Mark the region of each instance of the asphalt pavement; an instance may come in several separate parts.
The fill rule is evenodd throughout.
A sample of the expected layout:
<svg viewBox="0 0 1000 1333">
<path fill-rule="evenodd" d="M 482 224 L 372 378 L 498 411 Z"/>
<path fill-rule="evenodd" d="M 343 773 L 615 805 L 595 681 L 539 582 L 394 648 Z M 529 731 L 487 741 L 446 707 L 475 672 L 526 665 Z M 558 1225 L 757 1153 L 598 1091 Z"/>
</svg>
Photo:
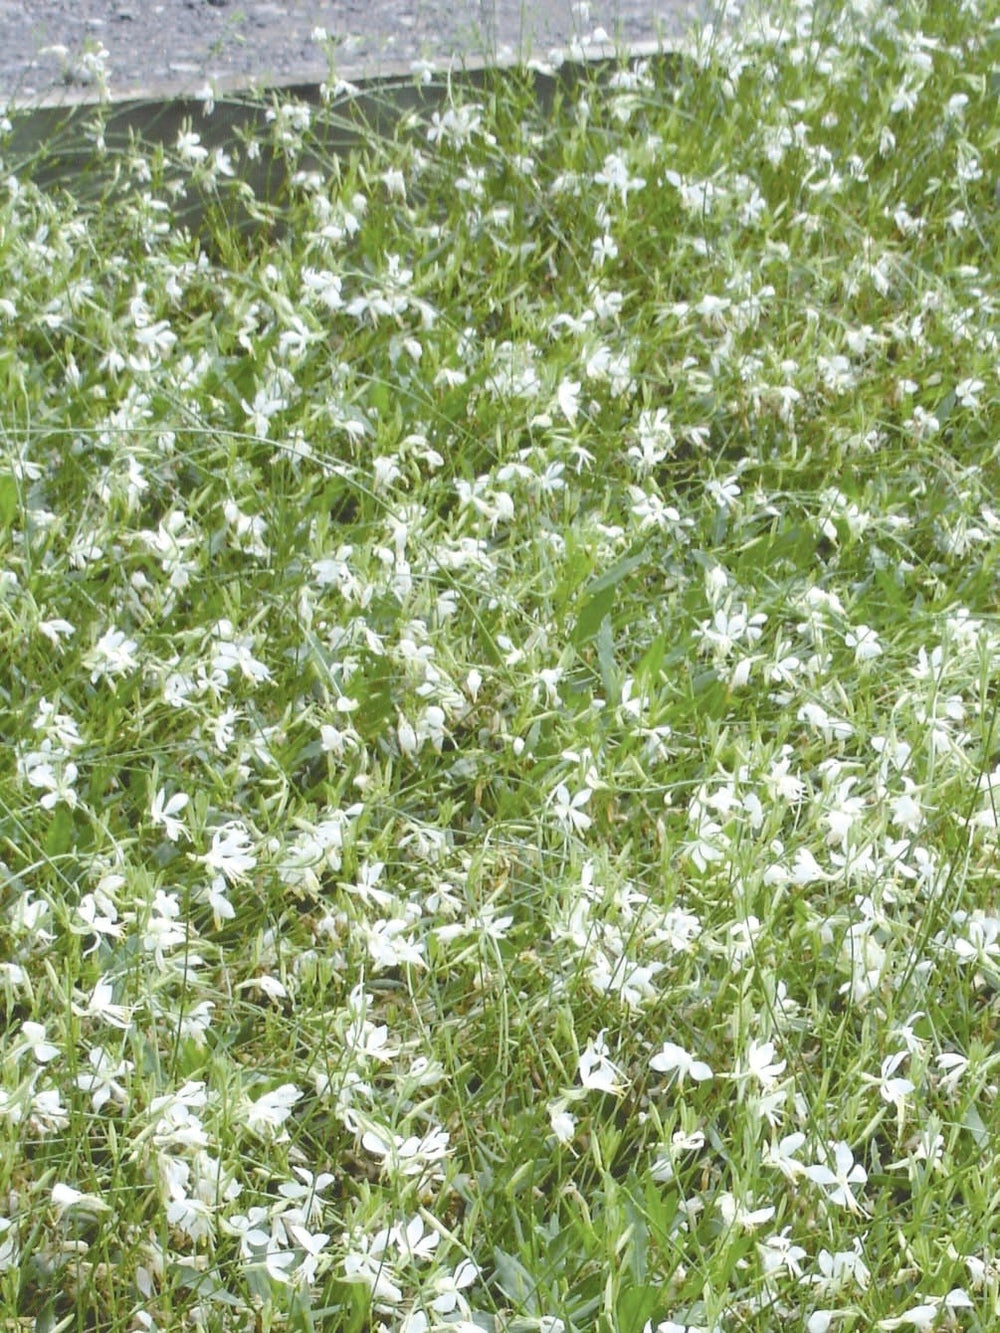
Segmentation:
<svg viewBox="0 0 1000 1333">
<path fill-rule="evenodd" d="M 450 62 L 544 58 L 554 49 L 584 52 L 604 43 L 662 42 L 667 46 L 691 24 L 713 16 L 714 0 L 594 0 L 591 4 L 562 0 L 199 0 L 0 0 L 0 98 L 18 105 L 86 98 L 96 89 L 95 57 L 103 61 L 112 95 L 160 97 L 197 91 L 210 84 L 221 91 L 257 84 L 317 81 L 327 77 L 330 63 L 313 36 L 318 28 L 328 34 L 338 74 L 354 77 L 403 72 L 420 60 L 442 67 Z"/>
</svg>

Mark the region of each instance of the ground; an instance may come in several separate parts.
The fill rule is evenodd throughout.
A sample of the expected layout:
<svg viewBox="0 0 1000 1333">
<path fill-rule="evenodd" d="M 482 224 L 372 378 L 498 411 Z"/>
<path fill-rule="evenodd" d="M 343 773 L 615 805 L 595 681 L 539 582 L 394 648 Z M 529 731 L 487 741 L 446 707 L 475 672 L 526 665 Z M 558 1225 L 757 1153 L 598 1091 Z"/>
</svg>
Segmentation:
<svg viewBox="0 0 1000 1333">
<path fill-rule="evenodd" d="M 499 52 L 543 55 L 554 46 L 565 46 L 603 26 L 610 37 L 633 41 L 678 34 L 691 16 L 709 10 L 705 0 L 612 0 L 592 7 L 589 16 L 569 0 L 455 0 L 447 5 L 427 0 L 219 0 L 32 0 L 0 0 L 0 30 L 5 34 L 0 55 L 0 92 L 21 102 L 69 96 L 86 90 L 86 74 L 79 61 L 87 46 L 101 43 L 108 50 L 112 92 L 160 95 L 194 89 L 212 79 L 220 88 L 260 80 L 321 79 L 328 68 L 310 34 L 319 25 L 339 40 L 344 67 L 369 73 L 402 67 L 419 58 L 445 59 L 457 54 L 475 58 Z"/>
</svg>

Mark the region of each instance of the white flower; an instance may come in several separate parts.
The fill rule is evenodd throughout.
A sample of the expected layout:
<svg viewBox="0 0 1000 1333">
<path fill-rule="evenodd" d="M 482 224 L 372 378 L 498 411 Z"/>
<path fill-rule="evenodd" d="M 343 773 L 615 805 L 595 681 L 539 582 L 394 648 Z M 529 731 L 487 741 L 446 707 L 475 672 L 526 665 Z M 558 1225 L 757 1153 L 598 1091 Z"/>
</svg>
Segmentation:
<svg viewBox="0 0 1000 1333">
<path fill-rule="evenodd" d="M 899 1066 L 908 1056 L 908 1052 L 900 1051 L 885 1058 L 882 1063 L 879 1084 L 880 1094 L 885 1101 L 901 1109 L 906 1097 L 915 1090 L 914 1082 L 904 1077 L 896 1076 L 895 1072 Z"/>
<path fill-rule="evenodd" d="M 569 1111 L 563 1101 L 559 1100 L 549 1103 L 548 1110 L 551 1127 L 558 1143 L 565 1145 L 571 1143 L 575 1135 L 577 1122 L 575 1117 Z"/>
<path fill-rule="evenodd" d="M 786 1060 L 775 1061 L 776 1047 L 773 1041 L 759 1043 L 755 1040 L 751 1042 L 747 1053 L 746 1068 L 743 1072 L 745 1076 L 758 1080 L 763 1088 L 771 1088 L 786 1068 Z"/>
<path fill-rule="evenodd" d="M 708 481 L 705 488 L 708 495 L 715 500 L 717 506 L 723 510 L 730 510 L 741 494 L 741 489 L 735 476 L 730 476 L 720 482 L 714 479 Z M 760 616 L 760 622 L 766 617 Z"/>
<path fill-rule="evenodd" d="M 428 1262 L 433 1258 L 441 1237 L 438 1232 L 426 1230 L 423 1219 L 418 1215 L 414 1215 L 405 1226 L 397 1224 L 395 1231 L 395 1240 L 400 1253 L 410 1261 Z"/>
<path fill-rule="evenodd" d="M 815 701 L 808 701 L 798 709 L 797 720 L 804 722 L 821 734 L 827 742 L 849 738 L 854 732 L 854 726 L 845 719 L 841 719 L 829 714 L 823 706 Z"/>
<path fill-rule="evenodd" d="M 946 1051 L 938 1054 L 937 1059 L 938 1068 L 943 1072 L 939 1084 L 950 1096 L 955 1094 L 958 1084 L 968 1069 L 969 1058 L 959 1053 Z"/>
<path fill-rule="evenodd" d="M 208 887 L 202 890 L 198 896 L 200 901 L 205 902 L 212 910 L 215 929 L 220 930 L 224 921 L 236 919 L 236 911 L 226 894 L 226 883 L 222 876 L 216 876 L 211 881 Z"/>
<path fill-rule="evenodd" d="M 582 807 L 586 805 L 592 794 L 590 787 L 585 787 L 571 796 L 565 783 L 558 783 L 551 800 L 557 820 L 569 832 L 583 832 L 593 823 Z"/>
<path fill-rule="evenodd" d="M 883 653 L 875 630 L 863 623 L 844 633 L 846 646 L 854 649 L 855 662 L 859 664 L 877 659 Z"/>
<path fill-rule="evenodd" d="M 61 1101 L 59 1089 L 52 1088 L 39 1091 L 32 1097 L 29 1124 L 39 1135 L 66 1129 L 69 1124 L 69 1118 L 66 1110 Z"/>
<path fill-rule="evenodd" d="M 29 1050 L 37 1062 L 43 1064 L 50 1062 L 60 1054 L 60 1049 L 46 1040 L 46 1029 L 44 1025 L 31 1021 L 27 1021 L 22 1024 L 21 1035 L 24 1040 L 24 1045 L 18 1049 L 18 1054 Z"/>
<path fill-rule="evenodd" d="M 303 1094 L 294 1084 L 287 1083 L 271 1091 L 263 1093 L 255 1102 L 249 1102 L 244 1109 L 245 1123 L 251 1131 L 264 1137 L 269 1136 L 275 1129 L 279 1129 L 290 1116 L 295 1105 L 301 1098 Z"/>
<path fill-rule="evenodd" d="M 955 388 L 955 395 L 958 402 L 967 409 L 974 410 L 978 407 L 978 398 L 985 385 L 981 379 L 967 378 L 959 382 Z"/>
<path fill-rule="evenodd" d="M 748 1208 L 731 1193 L 725 1192 L 717 1196 L 716 1202 L 727 1226 L 736 1226 L 743 1230 L 751 1231 L 773 1219 L 776 1213 L 776 1206 L 770 1205 L 758 1209 Z"/>
<path fill-rule="evenodd" d="M 861 1164 L 855 1162 L 850 1147 L 846 1142 L 841 1141 L 832 1145 L 835 1165 L 834 1170 L 824 1162 L 805 1167 L 805 1176 L 824 1189 L 829 1202 L 849 1209 L 854 1212 L 861 1211 L 852 1191 L 851 1185 L 864 1184 L 867 1180 L 867 1172 Z"/>
<path fill-rule="evenodd" d="M 64 1183 L 59 1182 L 52 1186 L 51 1201 L 60 1218 L 69 1210 L 82 1214 L 93 1215 L 110 1210 L 110 1205 L 96 1195 L 84 1193 Z"/>
<path fill-rule="evenodd" d="M 675 1168 L 676 1156 L 681 1153 L 700 1152 L 705 1145 L 706 1139 L 703 1130 L 698 1129 L 688 1132 L 679 1129 L 673 1134 L 669 1145 L 663 1144 L 651 1167 L 652 1178 L 662 1183 L 668 1183 L 675 1178 Z"/>
<path fill-rule="evenodd" d="M 53 748 L 52 742 L 47 738 L 42 742 L 42 749 L 21 754 L 18 759 L 18 769 L 31 786 L 46 792 L 38 801 L 42 808 L 50 810 L 62 799 L 71 810 L 77 806 L 78 797 L 73 785 L 79 775 L 77 765 L 66 758 L 64 753 Z"/>
<path fill-rule="evenodd" d="M 412 759 L 418 754 L 419 744 L 415 728 L 406 718 L 400 714 L 397 725 L 397 737 L 401 753 L 408 759 Z"/>
<path fill-rule="evenodd" d="M 806 886 L 814 883 L 821 882 L 829 877 L 819 864 L 812 852 L 807 848 L 798 848 L 790 876 L 792 883 L 801 886 Z"/>
<path fill-rule="evenodd" d="M 687 1075 L 698 1082 L 709 1080 L 714 1076 L 708 1063 L 696 1059 L 680 1046 L 668 1041 L 663 1043 L 661 1051 L 650 1059 L 650 1067 L 657 1072 L 674 1072 L 677 1076 L 676 1080 L 678 1088 L 682 1088 Z"/>
<path fill-rule="evenodd" d="M 862 1245 L 860 1239 L 855 1237 L 852 1244 L 852 1249 L 833 1253 L 822 1248 L 817 1256 L 817 1264 L 819 1272 L 812 1277 L 812 1283 L 826 1291 L 837 1291 L 850 1284 L 861 1290 L 867 1289 L 870 1281 L 870 1271 L 864 1261 Z"/>
<path fill-rule="evenodd" d="M 388 1169 L 397 1171 L 403 1176 L 418 1176 L 423 1174 L 428 1166 L 435 1166 L 449 1156 L 451 1151 L 448 1132 L 436 1127 L 422 1137 L 410 1136 L 405 1138 L 380 1129 L 369 1129 L 362 1135 L 362 1145 L 371 1154 L 381 1159 Z"/>
<path fill-rule="evenodd" d="M 168 320 L 160 320 L 136 328 L 134 335 L 136 343 L 141 347 L 151 351 L 156 358 L 168 353 L 177 341 L 177 336 L 171 329 Z M 141 366 L 146 369 L 146 363 L 137 359 L 131 360 L 134 367 Z M 145 490 L 147 484 L 143 478 L 138 489 Z"/>
<path fill-rule="evenodd" d="M 328 1233 L 312 1233 L 299 1224 L 290 1224 L 289 1231 L 291 1236 L 304 1252 L 304 1256 L 294 1275 L 295 1284 L 308 1284 L 315 1278 L 321 1256 L 330 1239 Z"/>
<path fill-rule="evenodd" d="M 790 1228 L 786 1227 L 781 1233 L 767 1237 L 757 1248 L 765 1275 L 769 1276 L 780 1274 L 783 1269 L 798 1280 L 802 1278 L 802 1260 L 808 1257 L 807 1250 L 793 1242 L 789 1235 Z"/>
<path fill-rule="evenodd" d="M 257 390 L 252 404 L 241 398 L 241 405 L 249 420 L 254 434 L 260 439 L 267 439 L 270 429 L 270 419 L 287 408 L 288 402 L 277 387 L 270 387 Z"/>
<path fill-rule="evenodd" d="M 624 1093 L 628 1082 L 620 1069 L 609 1059 L 603 1031 L 595 1039 L 589 1042 L 585 1050 L 579 1058 L 578 1074 L 582 1085 L 589 1090 L 594 1090 L 619 1096 Z"/>
<path fill-rule="evenodd" d="M 96 643 L 93 650 L 87 655 L 86 664 L 92 668 L 90 678 L 92 684 L 103 678 L 114 686 L 114 679 L 135 669 L 138 664 L 136 654 L 138 646 L 136 642 L 126 637 L 122 631 L 113 628 L 106 631 Z"/>
<path fill-rule="evenodd" d="M 435 1279 L 435 1289 L 437 1294 L 431 1303 L 431 1308 L 438 1314 L 452 1315 L 458 1309 L 468 1314 L 468 1304 L 461 1294 L 463 1290 L 472 1285 L 479 1277 L 479 1270 L 471 1260 L 463 1258 L 452 1273 L 441 1273 Z M 450 1320 L 446 1327 L 455 1330 L 479 1328 L 471 1322 Z"/>
<path fill-rule="evenodd" d="M 571 426 L 575 424 L 579 411 L 579 403 L 581 386 L 579 382 L 563 380 L 558 387 L 557 394 L 557 399 L 560 410 Z"/>
<path fill-rule="evenodd" d="M 372 1237 L 358 1232 L 344 1238 L 351 1246 L 344 1258 L 344 1277 L 347 1282 L 361 1282 L 370 1287 L 373 1300 L 395 1304 L 403 1300 L 403 1293 L 397 1283 L 387 1250 L 393 1239 L 393 1233 L 385 1227 Z"/>
<path fill-rule="evenodd" d="M 113 985 L 107 978 L 101 977 L 97 981 L 91 994 L 84 1007 L 73 1003 L 72 1010 L 77 1016 L 93 1018 L 126 1031 L 131 1027 L 132 1010 L 130 1006 L 117 1005 L 113 1001 Z"/>
<path fill-rule="evenodd" d="M 238 822 L 231 822 L 214 831 L 211 850 L 196 859 L 231 883 L 235 883 L 246 878 L 247 874 L 256 866 L 257 860 L 252 850 L 252 842 L 247 828 Z"/>
<path fill-rule="evenodd" d="M 735 610 L 728 605 L 717 608 L 711 620 L 701 621 L 695 636 L 700 640 L 702 653 L 711 653 L 717 662 L 724 661 L 730 657 L 737 647 L 752 646 L 760 640 L 767 617 L 763 612 L 750 615 L 745 604 Z"/>
<path fill-rule="evenodd" d="M 190 163 L 203 162 L 208 155 L 208 151 L 201 143 L 200 137 L 195 131 L 182 131 L 178 133 L 177 144 L 177 150 L 180 157 Z"/>
<path fill-rule="evenodd" d="M 426 967 L 424 942 L 412 936 L 413 922 L 409 917 L 396 917 L 388 919 L 379 919 L 370 924 L 364 923 L 361 928 L 366 937 L 369 953 L 377 969 L 381 970 L 410 965 L 417 967 Z"/>
<path fill-rule="evenodd" d="M 853 1315 L 849 1308 L 844 1310 L 835 1310 L 825 1309 L 814 1311 L 808 1319 L 806 1327 L 807 1333 L 828 1333 L 835 1319 Z"/>
<path fill-rule="evenodd" d="M 62 638 L 71 636 L 76 632 L 74 626 L 64 619 L 55 618 L 48 620 L 40 621 L 37 626 L 38 630 L 58 649 L 62 651 Z"/>
<path fill-rule="evenodd" d="M 877 1325 L 878 1329 L 893 1330 L 907 1326 L 915 1328 L 924 1333 L 932 1328 L 936 1322 L 940 1311 L 940 1303 L 926 1303 L 916 1306 L 897 1317 L 880 1320 Z"/>
<path fill-rule="evenodd" d="M 187 831 L 183 822 L 177 817 L 190 801 L 186 793 L 179 792 L 167 799 L 165 790 L 160 788 L 155 795 L 151 807 L 151 819 L 154 826 L 163 826 L 166 837 L 174 843 L 182 836 L 187 836 Z"/>
<path fill-rule="evenodd" d="M 609 192 L 617 192 L 623 204 L 627 202 L 628 194 L 634 190 L 638 191 L 645 187 L 646 182 L 643 178 L 630 176 L 627 164 L 623 155 L 619 153 L 612 153 L 605 157 L 602 170 L 593 174 L 595 183 L 607 186 Z"/>
<path fill-rule="evenodd" d="M 783 1137 L 778 1143 L 771 1142 L 765 1145 L 762 1157 L 762 1164 L 775 1167 L 789 1180 L 794 1180 L 796 1176 L 804 1174 L 805 1168 L 795 1155 L 805 1145 L 805 1133 L 796 1132 Z"/>
<path fill-rule="evenodd" d="M 88 1057 L 92 1071 L 78 1074 L 75 1081 L 78 1087 L 91 1093 L 93 1110 L 98 1113 L 112 1098 L 116 1104 L 124 1106 L 128 1101 L 128 1094 L 124 1086 L 118 1081 L 119 1077 L 129 1074 L 134 1068 L 133 1062 L 126 1060 L 116 1061 L 102 1046 L 91 1049 Z"/>
<path fill-rule="evenodd" d="M 212 687 L 217 689 L 220 684 L 228 684 L 230 673 L 238 668 L 243 678 L 256 685 L 271 680 L 270 668 L 253 656 L 253 640 L 251 636 L 236 637 L 232 623 L 227 620 L 220 620 L 215 628 L 214 633 L 216 637 L 211 649 L 211 659 Z"/>
<path fill-rule="evenodd" d="M 924 824 L 924 814 L 922 806 L 914 793 L 918 790 L 912 781 L 904 778 L 905 791 L 893 799 L 890 811 L 890 816 L 894 826 L 910 833 L 917 833 Z"/>
<path fill-rule="evenodd" d="M 634 962 L 623 954 L 613 961 L 608 958 L 602 949 L 597 949 L 594 965 L 588 971 L 588 977 L 595 989 L 608 993 L 616 993 L 628 1008 L 637 1009 L 656 997 L 657 992 L 653 984 L 653 979 L 662 966 L 659 962 L 644 965 Z"/>
</svg>

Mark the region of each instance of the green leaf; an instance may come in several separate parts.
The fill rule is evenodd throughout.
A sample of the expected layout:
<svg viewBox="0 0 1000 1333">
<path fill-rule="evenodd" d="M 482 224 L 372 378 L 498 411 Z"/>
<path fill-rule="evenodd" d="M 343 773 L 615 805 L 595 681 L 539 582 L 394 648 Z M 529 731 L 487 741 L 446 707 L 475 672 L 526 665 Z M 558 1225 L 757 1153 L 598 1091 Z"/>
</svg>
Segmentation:
<svg viewBox="0 0 1000 1333">
<path fill-rule="evenodd" d="M 970 1104 L 964 1113 L 962 1120 L 962 1126 L 969 1131 L 978 1148 L 983 1149 L 987 1147 L 990 1141 L 990 1133 L 976 1107 Z"/>
<path fill-rule="evenodd" d="M 494 1248 L 494 1256 L 496 1267 L 496 1282 L 503 1294 L 516 1306 L 539 1317 L 542 1313 L 537 1294 L 537 1282 L 517 1258 L 498 1248 Z"/>
<path fill-rule="evenodd" d="M 637 681 L 648 686 L 655 686 L 659 681 L 661 667 L 664 659 L 666 643 L 666 634 L 660 634 L 653 640 L 640 660 L 636 669 L 635 674 Z"/>
<path fill-rule="evenodd" d="M 596 640 L 598 663 L 606 701 L 609 706 L 614 706 L 620 699 L 620 684 L 614 656 L 614 641 L 610 617 L 606 615 L 599 627 Z"/>
<path fill-rule="evenodd" d="M 648 1180 L 644 1190 L 644 1207 L 643 1211 L 651 1233 L 659 1245 L 670 1251 L 676 1250 L 676 1245 L 672 1233 L 678 1205 L 678 1196 L 675 1190 L 662 1190 L 654 1181 Z"/>
<path fill-rule="evenodd" d="M 48 857 L 55 858 L 64 854 L 73 847 L 75 836 L 75 822 L 71 811 L 62 803 L 55 807 L 45 840 L 45 852 Z"/>
<path fill-rule="evenodd" d="M 571 634 L 571 640 L 576 646 L 580 646 L 592 639 L 598 631 L 600 625 L 610 613 L 615 600 L 614 588 L 604 589 L 593 595 L 585 602 L 577 617 L 576 623 Z"/>
<path fill-rule="evenodd" d="M 13 526 L 20 512 L 21 506 L 16 478 L 9 474 L 0 477 L 0 525 L 5 529 Z"/>
<path fill-rule="evenodd" d="M 365 670 L 352 677 L 350 689 L 357 699 L 359 705 L 351 720 L 363 736 L 370 737 L 380 734 L 394 714 L 393 691 L 393 671 L 391 662 L 385 657 L 374 657 L 365 662 Z"/>
<path fill-rule="evenodd" d="M 689 679 L 690 700 L 685 707 L 693 712 L 698 719 L 720 719 L 725 715 L 729 706 L 729 690 L 727 685 L 720 680 L 714 668 L 707 668 L 695 672 Z"/>
<path fill-rule="evenodd" d="M 343 1333 L 361 1333 L 367 1324 L 370 1311 L 370 1295 L 368 1289 L 363 1284 L 335 1282 L 329 1292 L 333 1302 L 311 1311 L 313 1321 L 336 1317 L 337 1322 L 325 1326 Z"/>
<path fill-rule="evenodd" d="M 640 1285 L 627 1288 L 620 1293 L 616 1308 L 617 1333 L 640 1333 L 647 1321 L 652 1319 L 660 1311 L 662 1298 L 660 1288 L 650 1285 Z"/>
<path fill-rule="evenodd" d="M 246 1310 L 246 1303 L 225 1289 L 210 1273 L 202 1272 L 186 1264 L 179 1264 L 176 1270 L 179 1285 L 197 1294 L 200 1298 L 242 1310 Z"/>
<path fill-rule="evenodd" d="M 587 642 L 596 635 L 605 617 L 609 615 L 615 603 L 619 586 L 633 571 L 646 562 L 646 552 L 645 548 L 635 554 L 622 558 L 600 576 L 589 583 L 584 590 L 584 599 L 571 635 L 571 640 L 577 647 Z"/>
<path fill-rule="evenodd" d="M 34 1333 L 55 1333 L 57 1326 L 57 1317 L 54 1303 L 49 1303 L 34 1319 Z"/>
</svg>

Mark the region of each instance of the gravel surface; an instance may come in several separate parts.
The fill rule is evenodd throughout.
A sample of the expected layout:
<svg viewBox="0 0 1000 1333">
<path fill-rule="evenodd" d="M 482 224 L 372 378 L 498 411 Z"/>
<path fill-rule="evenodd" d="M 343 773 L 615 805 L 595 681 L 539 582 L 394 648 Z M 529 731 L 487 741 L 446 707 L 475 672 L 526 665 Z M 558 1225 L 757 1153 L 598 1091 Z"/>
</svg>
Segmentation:
<svg viewBox="0 0 1000 1333">
<path fill-rule="evenodd" d="M 713 0 L 598 0 L 589 8 L 563 0 L 338 0 L 0 0 L 0 97 L 21 104 L 86 95 L 88 78 L 80 57 L 99 43 L 107 49 L 111 94 L 157 96 L 194 91 L 211 81 L 220 91 L 249 83 L 309 81 L 325 78 L 329 67 L 310 36 L 319 25 L 338 42 L 337 70 L 357 75 L 404 70 L 413 60 L 545 55 L 554 47 L 566 47 L 603 27 L 611 39 L 631 42 L 676 36 L 693 20 L 708 17 Z"/>
</svg>

